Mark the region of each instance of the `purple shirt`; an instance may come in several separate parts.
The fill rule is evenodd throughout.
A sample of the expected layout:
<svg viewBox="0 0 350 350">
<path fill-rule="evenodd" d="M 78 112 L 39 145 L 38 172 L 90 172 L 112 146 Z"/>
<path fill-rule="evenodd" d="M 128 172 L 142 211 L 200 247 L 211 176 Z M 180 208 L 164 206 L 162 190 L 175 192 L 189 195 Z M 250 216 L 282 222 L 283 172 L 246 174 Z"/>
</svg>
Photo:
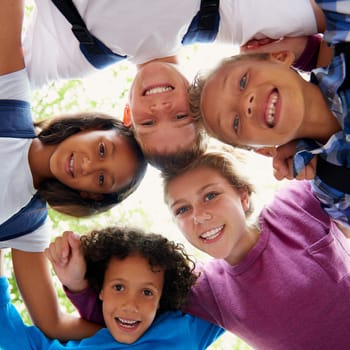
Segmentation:
<svg viewBox="0 0 350 350">
<path fill-rule="evenodd" d="M 214 260 L 200 267 L 204 271 L 192 292 L 190 305 L 185 311 L 210 321 L 234 333 L 256 349 L 281 350 L 295 350 L 350 349 L 350 307 L 348 306 L 350 298 L 350 251 L 347 240 L 321 208 L 319 203 L 311 193 L 309 183 L 295 181 L 277 193 L 274 201 L 263 210 L 260 216 L 261 235 L 255 246 L 239 264 L 232 266 L 222 260 Z M 86 308 L 98 309 L 94 303 L 96 296 L 90 295 L 90 307 L 86 301 L 79 300 L 79 295 L 73 295 L 76 303 L 83 316 L 94 315 Z"/>
</svg>

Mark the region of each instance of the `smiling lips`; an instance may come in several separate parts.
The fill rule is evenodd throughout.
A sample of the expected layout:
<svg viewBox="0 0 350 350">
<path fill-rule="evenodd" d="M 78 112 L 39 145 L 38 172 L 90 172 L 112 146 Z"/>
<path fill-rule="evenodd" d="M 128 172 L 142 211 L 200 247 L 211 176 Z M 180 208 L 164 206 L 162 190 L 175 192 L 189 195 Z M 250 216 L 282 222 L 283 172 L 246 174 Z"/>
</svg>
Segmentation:
<svg viewBox="0 0 350 350">
<path fill-rule="evenodd" d="M 218 238 L 220 234 L 221 234 L 224 227 L 224 225 L 220 225 L 222 226 L 217 227 L 205 232 L 200 235 L 200 239 L 201 239 L 207 243 L 211 243 L 213 241 L 217 238 Z"/>
<path fill-rule="evenodd" d="M 74 157 L 73 152 L 69 158 L 68 158 L 65 168 L 66 173 L 72 177 L 74 177 Z"/>
<path fill-rule="evenodd" d="M 124 328 L 128 330 L 134 330 L 141 322 L 142 321 L 134 320 L 125 319 L 117 317 L 115 319 L 118 324 L 121 328 Z"/>
<path fill-rule="evenodd" d="M 265 120 L 268 126 L 268 127 L 273 128 L 275 125 L 276 107 L 279 97 L 279 95 L 277 89 L 274 89 L 271 93 L 268 98 L 267 105 L 265 111 Z"/>
<path fill-rule="evenodd" d="M 148 96 L 156 94 L 165 93 L 174 90 L 174 87 L 170 85 L 164 85 L 160 86 L 157 86 L 150 88 L 145 89 L 143 93 L 143 96 Z"/>
</svg>

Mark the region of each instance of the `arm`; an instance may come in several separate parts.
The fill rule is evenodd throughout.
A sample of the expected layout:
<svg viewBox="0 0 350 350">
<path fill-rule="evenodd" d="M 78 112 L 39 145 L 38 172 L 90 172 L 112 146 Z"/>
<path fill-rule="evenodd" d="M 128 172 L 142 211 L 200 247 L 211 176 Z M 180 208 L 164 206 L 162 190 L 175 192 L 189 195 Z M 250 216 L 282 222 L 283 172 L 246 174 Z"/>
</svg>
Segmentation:
<svg viewBox="0 0 350 350">
<path fill-rule="evenodd" d="M 287 179 L 291 180 L 295 178 L 298 180 L 310 180 L 314 178 L 316 173 L 317 160 L 317 156 L 314 156 L 312 160 L 300 170 L 296 177 L 294 174 L 293 157 L 296 152 L 297 141 L 292 141 L 286 144 L 276 147 L 264 147 L 256 149 L 255 152 L 265 156 L 274 158 L 272 163 L 274 170 L 274 175 L 277 180 Z"/>
<path fill-rule="evenodd" d="M 327 45 L 328 44 L 321 39 L 323 38 L 321 34 L 315 34 L 315 35 L 296 37 L 285 37 L 278 40 L 274 40 L 267 38 L 257 40 L 255 39 L 248 42 L 244 45 L 240 47 L 240 52 L 245 53 L 276 52 L 288 50 L 293 52 L 296 58 L 293 66 L 301 70 L 308 72 L 317 67 L 327 66 L 330 62 L 333 56 L 333 49 Z"/>
<path fill-rule="evenodd" d="M 277 180 L 281 180 L 285 178 L 291 180 L 295 178 L 298 180 L 309 180 L 314 178 L 316 173 L 317 157 L 318 156 L 314 156 L 312 160 L 298 173 L 296 177 L 294 175 L 293 157 L 296 152 L 297 141 L 292 141 L 284 145 L 277 147 L 274 155 L 273 156 L 273 161 L 274 175 Z"/>
<path fill-rule="evenodd" d="M 98 324 L 105 326 L 102 311 L 102 306 L 97 294 L 92 289 L 88 287 L 88 283 L 85 278 L 86 266 L 85 260 L 80 248 L 81 245 L 79 237 L 72 232 L 66 231 L 61 237 L 57 237 L 55 241 L 50 244 L 49 248 L 46 249 L 45 253 L 52 264 L 56 274 L 64 286 L 65 291 L 68 297 L 78 310 L 81 316 L 85 319 Z"/>
<path fill-rule="evenodd" d="M 0 75 L 4 75 L 24 68 L 24 61 L 21 43 L 21 36 L 23 16 L 23 0 L 2 0 L 1 4 L 0 19 L 1 26 L 0 27 L 0 42 L 1 46 L 0 65 Z"/>
<path fill-rule="evenodd" d="M 54 338 L 58 338 L 62 340 L 74 339 L 78 339 L 89 336 L 95 333 L 100 327 L 94 324 L 89 323 L 81 318 L 63 313 L 59 305 L 55 289 L 54 288 L 48 262 L 44 254 L 39 252 L 35 253 L 22 251 L 13 249 L 12 254 L 13 265 L 17 283 L 20 291 L 33 321 L 47 336 Z"/>
<path fill-rule="evenodd" d="M 81 337 L 93 334 L 96 329 L 96 325 L 91 325 L 77 317 L 69 316 L 64 315 L 59 308 L 56 294 L 52 282 L 47 260 L 43 253 L 24 252 L 13 248 L 12 253 L 13 266 L 19 288 L 33 321 L 45 332 L 50 336 L 56 336 L 62 339 L 77 337 Z M 24 68 L 23 52 L 21 45 L 21 37 L 23 14 L 23 4 L 22 0 L 1 0 L 0 19 L 0 43 L 1 47 L 0 62 L 0 75 L 3 75 L 18 71 Z"/>
</svg>

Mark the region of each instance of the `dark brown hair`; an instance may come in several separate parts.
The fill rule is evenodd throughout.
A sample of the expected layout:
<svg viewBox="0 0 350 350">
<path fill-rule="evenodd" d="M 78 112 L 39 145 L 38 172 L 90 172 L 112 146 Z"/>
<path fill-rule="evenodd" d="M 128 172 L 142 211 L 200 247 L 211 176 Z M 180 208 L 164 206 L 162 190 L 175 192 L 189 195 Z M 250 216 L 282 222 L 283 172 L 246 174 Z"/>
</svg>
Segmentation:
<svg viewBox="0 0 350 350">
<path fill-rule="evenodd" d="M 107 210 L 123 200 L 136 190 L 144 176 L 147 167 L 147 163 L 142 152 L 131 131 L 119 120 L 106 114 L 85 112 L 71 115 L 64 115 L 35 123 L 35 127 L 39 130 L 37 136 L 42 143 L 48 145 L 58 144 L 67 138 L 82 131 L 89 130 L 107 130 L 114 129 L 116 133 L 121 135 L 134 151 L 138 160 L 138 167 L 133 178 L 127 186 L 114 193 L 104 194 L 102 200 L 97 201 L 90 198 L 82 198 L 80 192 L 65 185 L 55 179 L 49 179 L 41 183 L 38 189 L 38 193 L 41 198 L 47 201 L 52 208 L 66 214 L 79 217 L 92 215 Z"/>
<path fill-rule="evenodd" d="M 194 273 L 194 264 L 185 251 L 182 245 L 169 240 L 165 237 L 161 235 L 152 233 L 146 233 L 139 229 L 115 227 L 111 227 L 96 231 L 93 231 L 89 234 L 81 237 L 82 247 L 87 265 L 86 279 L 98 295 L 103 287 L 104 275 L 109 263 L 112 258 L 116 258 L 122 260 L 131 255 L 139 255 L 147 260 L 151 268 L 162 268 L 164 271 L 164 284 L 158 313 L 170 310 L 175 310 L 181 308 L 187 300 L 188 293 L 198 277 Z"/>
</svg>

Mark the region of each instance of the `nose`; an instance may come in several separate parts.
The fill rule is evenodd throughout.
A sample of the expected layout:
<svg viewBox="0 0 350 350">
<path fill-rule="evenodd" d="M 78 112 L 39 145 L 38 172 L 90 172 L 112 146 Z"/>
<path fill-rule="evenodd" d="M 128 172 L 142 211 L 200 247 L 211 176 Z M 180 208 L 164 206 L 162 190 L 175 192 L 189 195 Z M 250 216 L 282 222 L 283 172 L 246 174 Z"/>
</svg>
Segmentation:
<svg viewBox="0 0 350 350">
<path fill-rule="evenodd" d="M 212 219 L 212 215 L 206 211 L 202 211 L 198 210 L 194 213 L 193 218 L 193 220 L 195 224 L 201 224 Z"/>
<path fill-rule="evenodd" d="M 84 175 L 89 175 L 91 173 L 95 171 L 94 162 L 90 159 L 87 157 L 83 157 L 81 164 L 81 174 Z"/>
<path fill-rule="evenodd" d="M 253 92 L 249 92 L 245 99 L 245 113 L 248 117 L 252 117 L 254 111 L 255 105 L 255 95 Z"/>
<path fill-rule="evenodd" d="M 154 113 L 158 111 L 163 112 L 161 111 L 166 111 L 170 110 L 172 105 L 171 101 L 163 101 L 157 100 L 153 102 L 149 107 L 152 113 Z"/>
<path fill-rule="evenodd" d="M 137 302 L 135 296 L 131 295 L 127 295 L 129 296 L 125 296 L 123 301 L 121 309 L 126 312 L 133 313 L 139 312 L 138 311 L 138 307 Z"/>
</svg>

